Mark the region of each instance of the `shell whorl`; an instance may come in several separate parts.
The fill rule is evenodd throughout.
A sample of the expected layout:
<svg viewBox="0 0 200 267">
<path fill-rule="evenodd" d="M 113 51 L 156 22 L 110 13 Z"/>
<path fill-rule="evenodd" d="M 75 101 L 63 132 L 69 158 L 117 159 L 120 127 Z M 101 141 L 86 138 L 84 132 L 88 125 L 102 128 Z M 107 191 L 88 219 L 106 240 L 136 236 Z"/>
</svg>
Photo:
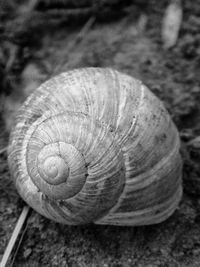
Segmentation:
<svg viewBox="0 0 200 267">
<path fill-rule="evenodd" d="M 70 224 L 79 224 L 91 222 L 124 225 L 147 224 L 161 221 L 169 216 L 175 209 L 181 197 L 181 162 L 179 152 L 179 140 L 177 131 L 168 114 L 159 100 L 139 81 L 111 69 L 87 68 L 63 73 L 42 84 L 25 102 L 18 114 L 15 127 L 11 134 L 8 155 L 9 166 L 19 193 L 32 207 L 45 216 L 59 222 Z M 150 205 L 154 208 L 149 210 Z"/>
</svg>

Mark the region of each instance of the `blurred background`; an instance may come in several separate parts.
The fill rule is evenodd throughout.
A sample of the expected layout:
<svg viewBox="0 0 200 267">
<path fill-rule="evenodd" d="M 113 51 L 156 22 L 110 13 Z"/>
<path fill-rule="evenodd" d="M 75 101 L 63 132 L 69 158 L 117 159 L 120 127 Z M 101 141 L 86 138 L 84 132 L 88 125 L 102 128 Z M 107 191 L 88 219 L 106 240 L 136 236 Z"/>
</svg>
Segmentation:
<svg viewBox="0 0 200 267">
<path fill-rule="evenodd" d="M 10 259 L 10 266 L 113 266 L 117 267 L 126 266 L 150 267 L 157 266 L 185 266 L 190 267 L 200 266 L 200 105 L 200 0 L 166 0 L 160 1 L 150 0 L 49 0 L 1 0 L 0 5 L 0 260 L 4 251 L 24 204 L 16 192 L 9 173 L 6 155 L 9 133 L 12 127 L 17 110 L 25 99 L 44 81 L 57 74 L 74 68 L 89 67 L 111 67 L 140 79 L 163 101 L 179 130 L 182 142 L 181 151 L 184 160 L 183 173 L 184 195 L 180 207 L 170 219 L 158 225 L 132 228 L 128 227 L 94 226 L 69 227 L 57 224 L 46 219 L 32 211 L 20 236 Z"/>
</svg>

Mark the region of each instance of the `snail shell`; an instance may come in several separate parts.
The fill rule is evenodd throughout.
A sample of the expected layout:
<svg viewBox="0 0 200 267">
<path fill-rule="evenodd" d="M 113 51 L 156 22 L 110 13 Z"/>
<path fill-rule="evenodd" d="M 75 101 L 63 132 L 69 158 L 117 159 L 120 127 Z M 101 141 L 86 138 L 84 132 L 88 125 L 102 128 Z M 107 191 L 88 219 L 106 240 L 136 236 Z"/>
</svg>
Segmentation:
<svg viewBox="0 0 200 267">
<path fill-rule="evenodd" d="M 17 114 L 15 126 L 10 136 L 10 142 L 8 154 L 9 167 L 19 194 L 30 206 L 43 215 L 55 221 L 67 224 L 81 224 L 93 222 L 100 224 L 127 225 L 142 225 L 158 223 L 169 217 L 177 207 L 182 195 L 181 173 L 182 169 L 182 164 L 179 152 L 180 143 L 177 130 L 170 117 L 160 100 L 154 95 L 139 81 L 129 76 L 110 69 L 92 68 L 84 68 L 63 73 L 49 80 L 40 86 L 25 102 Z"/>
</svg>

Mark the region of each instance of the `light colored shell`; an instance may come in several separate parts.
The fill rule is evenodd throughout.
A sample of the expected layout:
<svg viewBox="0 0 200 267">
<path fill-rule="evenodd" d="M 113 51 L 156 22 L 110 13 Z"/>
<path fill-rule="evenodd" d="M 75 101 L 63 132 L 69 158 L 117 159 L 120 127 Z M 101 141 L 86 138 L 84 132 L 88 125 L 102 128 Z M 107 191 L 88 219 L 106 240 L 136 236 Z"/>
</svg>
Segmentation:
<svg viewBox="0 0 200 267">
<path fill-rule="evenodd" d="M 85 68 L 60 74 L 41 85 L 25 102 L 18 114 L 15 127 L 11 134 L 8 158 L 10 169 L 19 193 L 28 204 L 41 214 L 55 221 L 68 224 L 80 224 L 93 222 L 100 224 L 127 225 L 141 225 L 158 223 L 169 217 L 176 208 L 182 195 L 181 176 L 182 165 L 179 153 L 179 138 L 177 130 L 160 100 L 156 97 L 139 81 L 129 76 L 110 69 L 92 68 Z"/>
</svg>

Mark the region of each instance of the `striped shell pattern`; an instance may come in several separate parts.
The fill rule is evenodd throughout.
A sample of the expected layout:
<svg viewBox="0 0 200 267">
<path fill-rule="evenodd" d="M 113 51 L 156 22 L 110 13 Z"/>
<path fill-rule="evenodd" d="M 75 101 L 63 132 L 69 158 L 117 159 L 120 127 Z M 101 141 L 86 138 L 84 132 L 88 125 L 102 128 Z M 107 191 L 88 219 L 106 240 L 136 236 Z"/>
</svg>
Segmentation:
<svg viewBox="0 0 200 267">
<path fill-rule="evenodd" d="M 57 222 L 74 225 L 88 223 L 123 225 L 142 225 L 158 223 L 169 217 L 177 207 L 182 195 L 181 173 L 182 165 L 179 150 L 180 144 L 177 130 L 162 102 L 139 81 L 129 76 L 114 70 L 99 68 L 85 68 L 62 73 L 52 78 L 40 86 L 25 102 L 17 114 L 15 126 L 10 136 L 10 142 L 8 154 L 9 167 L 17 189 L 22 198 L 34 209 L 41 214 Z"/>
</svg>

